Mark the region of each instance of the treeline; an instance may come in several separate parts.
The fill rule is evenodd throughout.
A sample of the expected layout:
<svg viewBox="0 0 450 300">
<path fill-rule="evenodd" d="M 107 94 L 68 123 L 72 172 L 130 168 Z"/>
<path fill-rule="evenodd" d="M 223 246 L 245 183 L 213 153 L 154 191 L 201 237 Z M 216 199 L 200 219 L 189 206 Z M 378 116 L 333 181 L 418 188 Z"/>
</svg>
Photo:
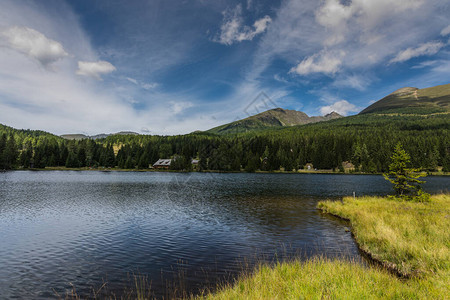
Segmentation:
<svg viewBox="0 0 450 300">
<path fill-rule="evenodd" d="M 116 161 L 113 146 L 94 142 L 93 140 L 73 141 L 67 141 L 60 138 L 50 137 L 26 137 L 24 140 L 11 133 L 9 135 L 5 134 L 0 134 L 0 169 L 31 168 L 39 168 L 65 166 L 69 168 L 90 167 L 100 167 L 98 166 L 112 167 L 116 167 Z"/>
<path fill-rule="evenodd" d="M 396 116 L 388 119 L 366 115 L 346 118 L 333 121 L 299 127 L 255 133 L 241 134 L 229 136 L 219 136 L 203 133 L 198 133 L 180 136 L 115 135 L 99 140 L 68 141 L 51 135 L 24 135 L 22 131 L 15 133 L 11 131 L 0 136 L 0 169 L 23 168 L 40 168 L 62 166 L 73 168 L 84 167 L 116 167 L 124 169 L 147 169 L 160 158 L 174 158 L 171 168 L 177 170 L 190 170 L 192 157 L 199 159 L 198 170 L 243 171 L 252 172 L 258 170 L 273 171 L 282 169 L 286 171 L 302 169 L 308 164 L 317 169 L 332 169 L 344 172 L 342 162 L 348 162 L 354 165 L 356 171 L 371 173 L 387 171 L 393 149 L 399 141 L 412 158 L 412 165 L 428 171 L 436 171 L 440 165 L 446 173 L 450 171 L 450 149 L 449 120 L 441 116 L 426 118 L 404 118 Z"/>
</svg>

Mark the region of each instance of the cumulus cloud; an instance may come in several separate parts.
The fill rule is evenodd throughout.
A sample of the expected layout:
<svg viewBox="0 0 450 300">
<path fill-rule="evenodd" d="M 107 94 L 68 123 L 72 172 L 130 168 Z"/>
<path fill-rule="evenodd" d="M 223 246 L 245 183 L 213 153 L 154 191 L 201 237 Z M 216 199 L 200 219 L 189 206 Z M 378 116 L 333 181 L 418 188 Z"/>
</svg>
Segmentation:
<svg viewBox="0 0 450 300">
<path fill-rule="evenodd" d="M 442 0 L 400 0 L 396 1 L 384 0 L 327 0 L 319 1 L 307 0 L 303 1 L 285 0 L 277 11 L 268 31 L 261 39 L 259 50 L 255 57 L 253 67 L 249 69 L 247 78 L 258 81 L 275 60 L 283 59 L 291 65 L 286 72 L 303 76 L 295 81 L 299 83 L 307 78 L 308 84 L 315 80 L 316 85 L 322 85 L 321 89 L 332 90 L 343 87 L 361 90 L 367 89 L 377 78 L 376 74 L 378 66 L 389 64 L 390 60 L 406 49 L 412 48 L 397 58 L 405 58 L 407 53 L 414 55 L 433 53 L 438 48 L 444 48 L 447 41 L 438 41 L 443 38 L 435 33 L 447 34 L 448 22 L 446 16 L 447 4 Z M 323 74 L 333 78 L 333 82 L 325 84 L 319 76 L 308 77 L 309 74 Z"/>
<path fill-rule="evenodd" d="M 346 3 L 339 0 L 326 0 L 322 6 L 316 11 L 315 16 L 317 23 L 327 28 L 328 34 L 323 43 L 326 45 L 333 45 L 344 41 L 350 37 L 348 33 L 352 32 L 351 27 L 356 25 L 355 23 L 363 29 L 366 35 L 361 38 L 372 41 L 376 36 L 372 36 L 371 31 L 377 28 L 382 20 L 387 18 L 393 15 L 397 15 L 411 9 L 416 9 L 424 4 L 425 0 L 399 0 L 395 1 L 385 0 L 354 0 Z"/>
<path fill-rule="evenodd" d="M 116 70 L 116 68 L 110 63 L 106 61 L 89 62 L 83 61 L 78 61 L 78 69 L 76 72 L 77 75 L 86 76 L 94 78 L 98 80 L 102 80 L 101 75 L 107 74 L 112 72 Z"/>
<path fill-rule="evenodd" d="M 446 36 L 450 34 L 450 25 L 448 26 L 443 29 L 442 30 L 440 34 L 442 35 L 440 36 Z"/>
<path fill-rule="evenodd" d="M 211 111 L 204 111 L 212 106 L 204 105 L 194 111 L 186 110 L 187 104 L 169 105 L 166 101 L 196 103 L 198 96 L 187 93 L 167 92 L 155 90 L 157 83 L 137 80 L 140 85 L 124 84 L 118 80 L 111 82 L 103 82 L 79 80 L 79 76 L 75 74 L 77 61 L 97 62 L 99 53 L 91 45 L 92 37 L 86 34 L 79 22 L 80 18 L 65 1 L 50 1 L 52 9 L 48 9 L 49 5 L 29 5 L 21 1 L 11 0 L 1 0 L 0 19 L 0 32 L 19 24 L 39 32 L 64 46 L 65 58 L 58 61 L 45 59 L 43 55 L 33 52 L 30 59 L 29 50 L 23 52 L 13 48 L 5 36 L 0 35 L 0 122 L 16 128 L 26 128 L 44 130 L 57 134 L 84 132 L 91 135 L 103 132 L 115 132 L 126 130 L 139 132 L 148 130 L 156 134 L 177 134 L 186 133 L 200 129 L 205 130 L 227 122 L 224 116 L 223 107 L 212 107 L 220 112 L 215 119 L 211 118 Z M 185 53 L 176 44 L 173 51 L 168 51 L 168 44 L 156 43 L 146 35 L 147 40 L 161 48 L 151 61 L 146 61 L 145 66 L 158 64 L 162 60 L 170 61 L 170 65 L 178 61 L 172 54 Z M 126 73 L 129 78 L 142 78 L 142 74 L 137 77 L 130 71 L 142 66 L 147 54 L 134 61 L 140 61 L 130 68 L 130 59 L 116 64 L 129 68 Z M 43 72 L 41 65 L 46 63 L 47 68 L 57 63 L 56 72 Z M 102 57 L 114 57 L 118 60 L 116 56 L 100 51 Z M 131 99 L 139 99 L 139 105 L 133 105 Z M 124 74 L 119 74 L 117 78 L 127 81 Z M 152 89 L 151 92 L 141 91 L 145 88 Z M 146 48 L 146 54 L 155 50 Z M 123 57 L 129 57 L 131 53 L 127 52 Z M 172 47 L 173 39 L 168 39 Z M 122 45 L 124 40 L 117 39 Z M 189 39 L 187 44 L 192 45 Z"/>
<path fill-rule="evenodd" d="M 342 63 L 342 59 L 345 55 L 344 51 L 334 52 L 322 51 L 306 58 L 300 63 L 295 67 L 290 70 L 291 73 L 296 73 L 300 75 L 307 75 L 311 73 L 323 73 L 329 75 L 335 74 L 339 69 Z"/>
<path fill-rule="evenodd" d="M 331 45 L 336 44 L 344 40 L 344 35 L 346 31 L 346 27 L 348 19 L 352 16 L 354 10 L 352 6 L 348 6 L 342 5 L 339 1 L 335 0 L 328 0 L 316 13 L 315 17 L 317 22 L 323 26 L 329 28 L 334 31 L 334 34 L 330 36 L 325 40 L 325 44 Z"/>
<path fill-rule="evenodd" d="M 0 30 L 0 46 L 4 46 L 22 53 L 36 60 L 46 67 L 50 64 L 67 56 L 68 54 L 60 43 L 54 40 L 48 38 L 40 32 L 28 27 L 13 26 L 2 30 Z"/>
<path fill-rule="evenodd" d="M 344 116 L 348 114 L 348 113 L 355 112 L 359 109 L 354 105 L 345 100 L 340 100 L 331 105 L 320 107 L 320 112 L 323 116 L 332 112 L 335 112 Z"/>
<path fill-rule="evenodd" d="M 272 19 L 267 15 L 262 18 L 255 21 L 252 27 L 243 25 L 242 11 L 242 7 L 239 3 L 234 9 L 223 11 L 223 22 L 221 26 L 221 30 L 220 35 L 212 41 L 227 45 L 231 45 L 236 42 L 239 42 L 247 40 L 251 40 L 257 35 L 262 33 L 266 30 Z"/>
<path fill-rule="evenodd" d="M 422 44 L 418 47 L 414 48 L 412 47 L 402 51 L 397 54 L 394 58 L 390 60 L 390 63 L 401 62 L 403 62 L 415 57 L 426 55 L 432 55 L 437 53 L 444 45 L 443 43 L 438 41 L 433 41 L 435 42 L 430 42 Z"/>
</svg>

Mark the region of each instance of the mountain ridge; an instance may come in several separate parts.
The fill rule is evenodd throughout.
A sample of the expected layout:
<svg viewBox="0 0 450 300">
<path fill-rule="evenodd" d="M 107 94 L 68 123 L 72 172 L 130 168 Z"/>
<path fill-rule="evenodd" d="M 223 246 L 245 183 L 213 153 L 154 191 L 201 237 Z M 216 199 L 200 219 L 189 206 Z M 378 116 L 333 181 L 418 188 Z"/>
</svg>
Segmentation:
<svg viewBox="0 0 450 300">
<path fill-rule="evenodd" d="M 135 132 L 129 131 L 120 131 L 120 132 L 108 134 L 104 134 L 104 133 L 91 136 L 83 134 L 66 134 L 60 135 L 60 137 L 69 140 L 74 140 L 89 139 L 93 139 L 93 140 L 106 138 L 106 137 L 114 135 L 138 135 L 140 134 Z"/>
<path fill-rule="evenodd" d="M 397 90 L 372 104 L 360 112 L 359 114 L 378 113 L 394 110 L 405 109 L 415 110 L 418 112 L 425 109 L 429 112 L 433 110 L 436 112 L 441 112 L 450 111 L 450 84 L 445 84 L 421 89 L 414 87 L 405 87 Z"/>
<path fill-rule="evenodd" d="M 344 117 L 335 112 L 332 112 L 324 116 L 313 116 L 309 117 L 306 113 L 299 111 L 280 108 L 274 108 L 246 118 L 212 128 L 204 132 L 222 135 L 232 133 L 236 133 L 259 130 L 262 130 L 270 128 L 278 128 L 309 124 L 325 121 Z"/>
<path fill-rule="evenodd" d="M 415 115 L 423 117 L 431 116 L 437 114 L 450 114 L 450 84 L 445 84 L 421 89 L 414 87 L 405 87 L 398 89 L 367 107 L 358 114 L 354 116 L 344 117 L 335 112 L 322 116 L 313 116 L 309 117 L 306 113 L 299 111 L 280 108 L 273 109 L 236 121 L 218 126 L 205 131 L 195 131 L 194 133 L 222 135 L 255 131 L 257 132 L 267 129 L 284 129 L 294 127 L 326 121 L 336 120 L 340 123 L 344 123 L 357 116 L 361 121 L 368 122 L 366 115 L 372 114 L 382 116 Z M 99 134 L 90 136 L 82 134 L 64 134 L 59 136 L 51 133 L 39 130 L 21 129 L 17 129 L 4 125 L 0 124 L 0 133 L 15 133 L 22 136 L 50 136 L 69 140 L 92 139 L 103 139 L 115 135 L 141 135 L 135 132 L 124 131 L 108 134 Z"/>
</svg>

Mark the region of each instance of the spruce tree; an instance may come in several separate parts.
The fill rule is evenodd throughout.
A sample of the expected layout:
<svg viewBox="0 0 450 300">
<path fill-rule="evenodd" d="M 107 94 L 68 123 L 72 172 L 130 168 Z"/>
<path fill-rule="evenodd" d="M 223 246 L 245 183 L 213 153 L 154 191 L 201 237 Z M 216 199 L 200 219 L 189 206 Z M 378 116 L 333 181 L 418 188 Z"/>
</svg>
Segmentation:
<svg viewBox="0 0 450 300">
<path fill-rule="evenodd" d="M 12 169 L 16 164 L 16 163 L 18 156 L 18 152 L 15 141 L 14 135 L 11 133 L 6 143 L 6 144 L 5 148 L 3 152 L 4 168 L 7 169 Z"/>
<path fill-rule="evenodd" d="M 423 192 L 421 185 L 426 182 L 418 179 L 427 175 L 418 169 L 408 168 L 412 157 L 405 151 L 400 143 L 398 143 L 391 158 L 392 162 L 389 166 L 389 173 L 383 175 L 385 179 L 392 183 L 395 193 L 397 197 L 406 200 L 417 200 L 422 201 L 428 199 L 429 195 Z"/>
<path fill-rule="evenodd" d="M 5 150 L 7 141 L 7 137 L 6 134 L 2 134 L 0 137 L 0 170 L 6 169 L 5 154 Z"/>
</svg>

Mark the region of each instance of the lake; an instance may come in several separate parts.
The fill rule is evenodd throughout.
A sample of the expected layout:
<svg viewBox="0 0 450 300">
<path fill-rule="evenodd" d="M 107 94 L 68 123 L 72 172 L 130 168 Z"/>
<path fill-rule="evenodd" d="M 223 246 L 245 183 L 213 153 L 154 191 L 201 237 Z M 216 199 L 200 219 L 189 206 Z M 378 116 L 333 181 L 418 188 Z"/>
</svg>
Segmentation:
<svg viewBox="0 0 450 300">
<path fill-rule="evenodd" d="M 247 263 L 250 267 L 257 261 L 271 261 L 288 257 L 307 258 L 317 254 L 329 257 L 343 256 L 361 261 L 360 254 L 344 222 L 321 214 L 316 210 L 317 200 L 336 199 L 349 195 L 385 195 L 391 192 L 391 185 L 378 175 L 286 174 L 243 174 L 138 172 L 14 171 L 0 173 L 0 298 L 45 299 L 63 295 L 74 287 L 80 296 L 88 296 L 93 287 L 98 289 L 105 281 L 110 292 L 120 295 L 132 282 L 131 274 L 147 276 L 155 297 L 168 296 L 173 285 L 177 284 L 190 293 L 217 283 L 235 278 Z M 447 191 L 450 177 L 428 177 L 425 190 L 432 193 Z"/>
</svg>

